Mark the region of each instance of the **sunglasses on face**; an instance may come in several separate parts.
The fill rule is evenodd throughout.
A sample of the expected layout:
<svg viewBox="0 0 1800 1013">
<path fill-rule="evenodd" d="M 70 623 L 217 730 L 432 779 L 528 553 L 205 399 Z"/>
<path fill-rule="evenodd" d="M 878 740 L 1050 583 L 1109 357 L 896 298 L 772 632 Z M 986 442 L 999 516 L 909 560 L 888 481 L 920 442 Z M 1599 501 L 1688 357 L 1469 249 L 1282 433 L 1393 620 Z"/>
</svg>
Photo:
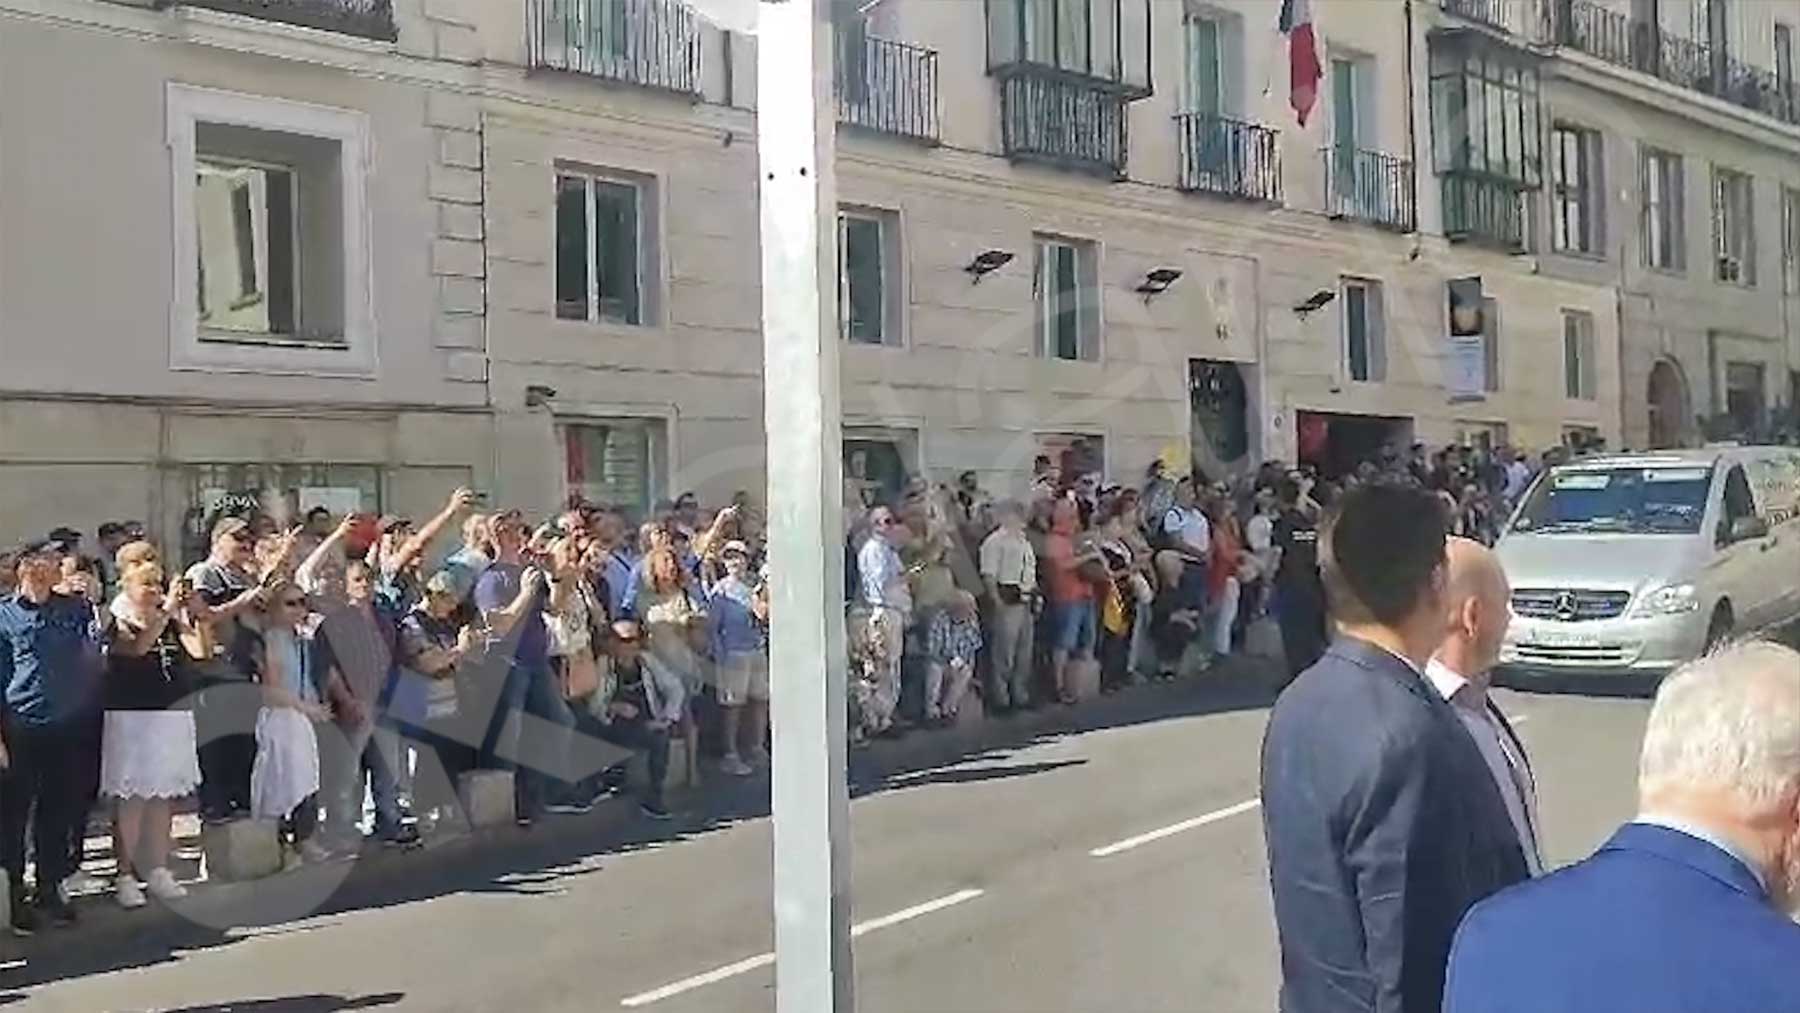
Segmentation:
<svg viewBox="0 0 1800 1013">
<path fill-rule="evenodd" d="M 295 598 L 293 599 L 284 599 L 279 603 L 282 607 L 289 608 L 297 608 L 304 607 L 306 603 L 303 598 Z"/>
</svg>

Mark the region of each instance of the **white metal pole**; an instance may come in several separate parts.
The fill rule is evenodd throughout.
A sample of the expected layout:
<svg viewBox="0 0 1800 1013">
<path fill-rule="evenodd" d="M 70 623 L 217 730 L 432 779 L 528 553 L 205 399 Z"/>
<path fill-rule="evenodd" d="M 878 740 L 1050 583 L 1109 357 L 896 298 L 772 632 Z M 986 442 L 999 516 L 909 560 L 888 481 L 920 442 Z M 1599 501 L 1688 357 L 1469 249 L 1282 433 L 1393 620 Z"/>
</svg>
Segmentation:
<svg viewBox="0 0 1800 1013">
<path fill-rule="evenodd" d="M 774 895 L 778 1013 L 852 1013 L 853 1003 L 850 927 L 849 815 L 846 770 L 846 672 L 841 447 L 836 282 L 835 114 L 829 0 L 762 0 L 758 14 L 758 132 L 769 551 L 771 560 Z"/>
</svg>

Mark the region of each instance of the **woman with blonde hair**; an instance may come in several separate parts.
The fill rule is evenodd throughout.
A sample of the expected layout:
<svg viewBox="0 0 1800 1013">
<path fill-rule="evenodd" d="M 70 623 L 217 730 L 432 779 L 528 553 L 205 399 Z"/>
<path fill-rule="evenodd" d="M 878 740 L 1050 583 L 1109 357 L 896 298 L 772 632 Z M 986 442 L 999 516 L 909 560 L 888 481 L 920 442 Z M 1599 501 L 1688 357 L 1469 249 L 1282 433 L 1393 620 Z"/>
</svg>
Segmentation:
<svg viewBox="0 0 1800 1013">
<path fill-rule="evenodd" d="M 319 743 L 313 723 L 328 721 L 331 716 L 310 666 L 308 644 L 303 632 L 308 624 L 307 596 L 299 585 L 278 579 L 269 585 L 261 632 L 262 658 L 256 674 L 264 700 L 256 724 L 257 750 L 251 777 L 251 808 L 255 818 L 280 821 L 284 836 L 307 862 L 329 859 L 329 852 L 312 839 L 318 817 L 320 781 Z"/>
<path fill-rule="evenodd" d="M 141 872 L 150 893 L 165 902 L 187 895 L 168 868 L 173 801 L 193 794 L 200 781 L 195 721 L 187 705 L 194 662 L 212 657 L 213 642 L 204 604 L 184 578 L 164 586 L 164 572 L 158 563 L 141 561 L 122 572 L 122 590 L 112 610 L 116 620 L 108 659 L 100 779 L 101 794 L 115 801 L 114 849 L 118 864 L 114 895 L 122 908 L 140 908 L 147 903 L 137 875 Z"/>
<path fill-rule="evenodd" d="M 678 675 L 686 688 L 689 701 L 698 696 L 705 682 L 704 661 L 694 648 L 706 642 L 708 630 L 705 606 L 690 589 L 678 554 L 671 545 L 662 544 L 650 550 L 643 562 L 643 586 L 636 605 L 647 637 L 648 654 L 663 668 Z M 697 728 L 690 708 L 683 716 L 681 731 L 687 746 L 687 772 L 691 781 L 697 779 Z"/>
</svg>

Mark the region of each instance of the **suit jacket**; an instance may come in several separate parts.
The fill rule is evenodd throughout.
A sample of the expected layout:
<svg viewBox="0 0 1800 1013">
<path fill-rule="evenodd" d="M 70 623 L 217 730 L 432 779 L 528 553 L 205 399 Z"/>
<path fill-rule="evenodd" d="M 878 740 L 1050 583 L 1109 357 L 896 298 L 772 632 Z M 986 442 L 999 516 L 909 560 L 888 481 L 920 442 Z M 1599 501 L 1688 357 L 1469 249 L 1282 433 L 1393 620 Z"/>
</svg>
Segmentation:
<svg viewBox="0 0 1800 1013">
<path fill-rule="evenodd" d="M 1320 662 L 1301 675 L 1278 699 L 1266 733 L 1262 757 L 1263 813 L 1283 971 L 1281 1009 L 1286 1013 L 1436 1013 L 1441 1003 L 1445 964 L 1455 928 L 1474 903 L 1528 877 L 1523 853 L 1493 778 L 1463 725 L 1434 688 L 1405 662 L 1373 644 L 1342 637 Z"/>
<path fill-rule="evenodd" d="M 1633 1013 L 1795 1013 L 1800 1010 L 1800 927 L 1775 910 L 1752 872 L 1720 848 L 1674 829 L 1629 823 L 1588 860 L 1480 903 L 1468 916 L 1455 939 L 1445 997 L 1445 1013 L 1591 1013 L 1604 1010 L 1629 1010 Z"/>
</svg>

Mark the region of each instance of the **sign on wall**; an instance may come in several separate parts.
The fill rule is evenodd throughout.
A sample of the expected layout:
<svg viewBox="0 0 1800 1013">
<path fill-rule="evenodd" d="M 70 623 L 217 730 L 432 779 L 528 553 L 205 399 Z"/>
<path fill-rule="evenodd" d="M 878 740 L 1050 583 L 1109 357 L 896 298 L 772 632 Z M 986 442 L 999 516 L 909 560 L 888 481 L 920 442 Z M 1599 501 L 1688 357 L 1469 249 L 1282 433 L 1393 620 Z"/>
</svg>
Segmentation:
<svg viewBox="0 0 1800 1013">
<path fill-rule="evenodd" d="M 1481 277 L 1474 276 L 1449 280 L 1446 284 L 1448 304 L 1449 336 L 1446 357 L 1446 386 L 1451 402 L 1484 400 L 1486 388 L 1486 340 Z"/>
</svg>

